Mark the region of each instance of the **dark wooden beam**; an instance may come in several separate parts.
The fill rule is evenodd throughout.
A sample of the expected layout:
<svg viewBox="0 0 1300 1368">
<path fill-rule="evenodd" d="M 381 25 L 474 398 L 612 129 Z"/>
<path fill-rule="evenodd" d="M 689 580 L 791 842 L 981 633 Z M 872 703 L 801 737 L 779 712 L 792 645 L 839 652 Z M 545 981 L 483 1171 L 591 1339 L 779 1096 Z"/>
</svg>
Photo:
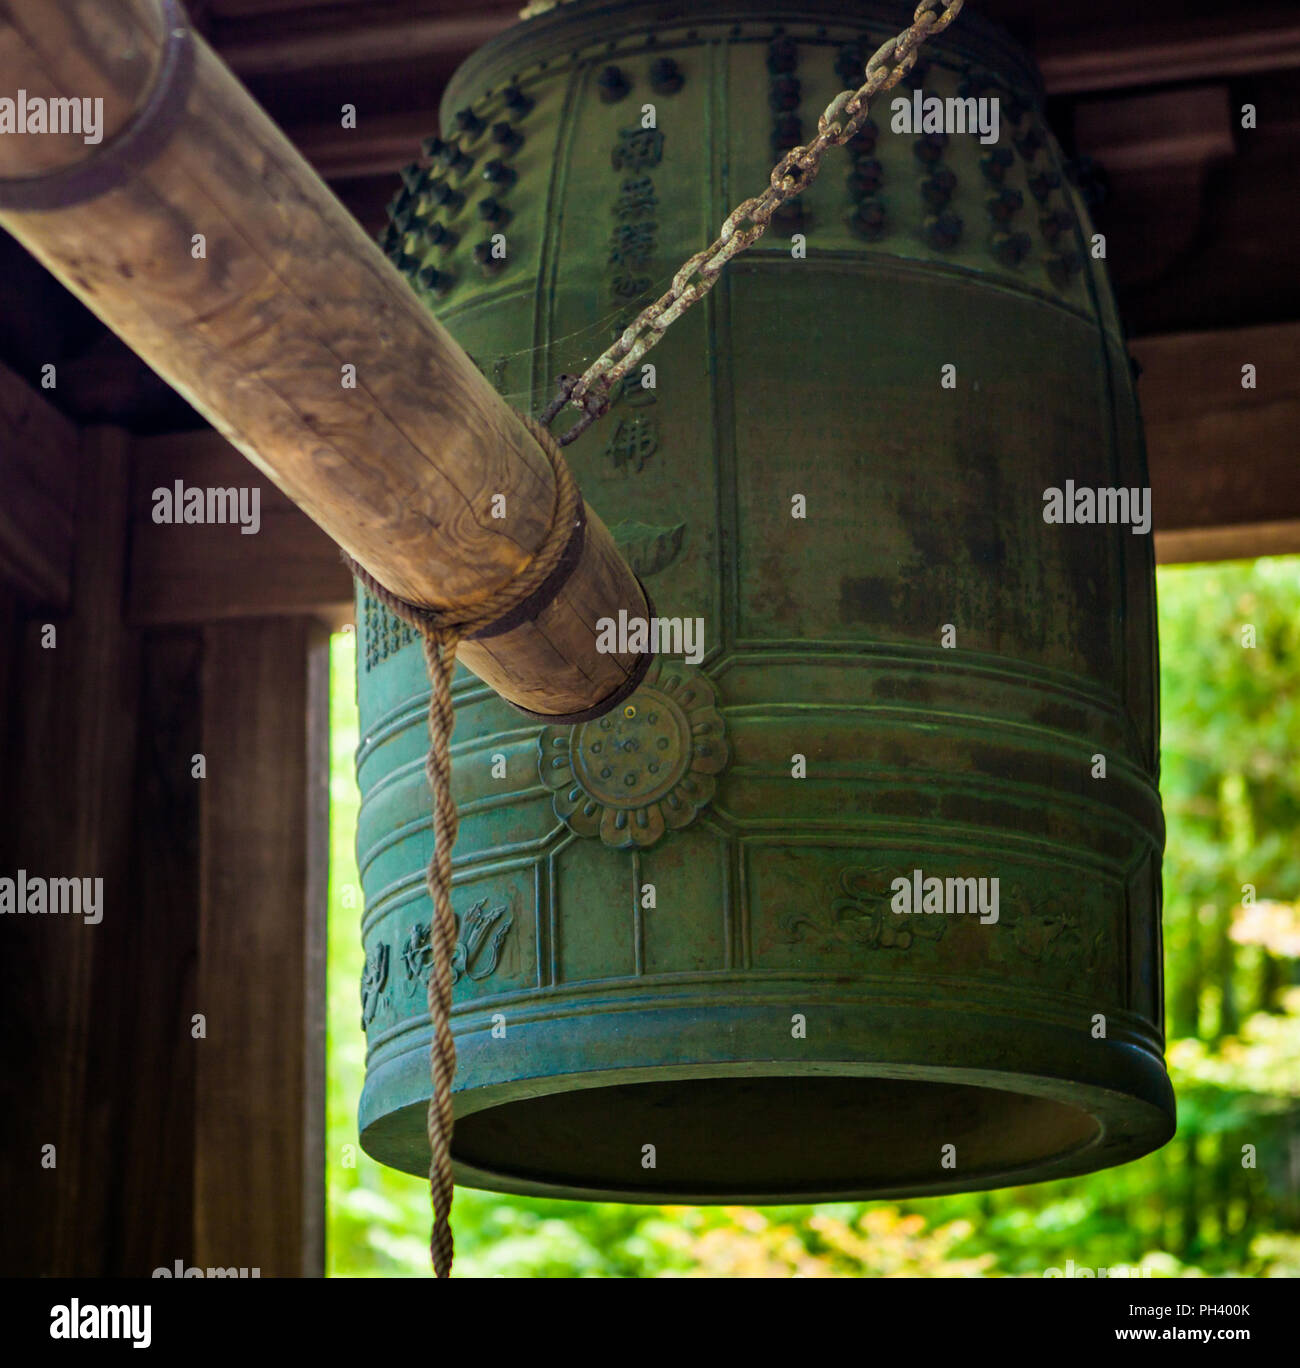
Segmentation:
<svg viewBox="0 0 1300 1368">
<path fill-rule="evenodd" d="M 0 365 L 0 539 L 0 577 L 30 605 L 58 612 L 67 606 L 70 599 L 78 430 L 25 382 Z"/>
<path fill-rule="evenodd" d="M 515 22 L 520 8 L 518 3 L 475 5 L 469 13 L 414 14 L 385 21 L 372 5 L 334 15 L 290 13 L 277 22 L 245 26 L 250 35 L 222 39 L 222 30 L 215 30 L 219 52 L 240 78 L 268 75 L 283 77 L 306 71 L 343 68 L 469 54 Z"/>
<path fill-rule="evenodd" d="M 1112 178 L 1122 174 L 1148 174 L 1185 166 L 1203 167 L 1234 153 L 1234 121 L 1227 84 L 1216 83 L 1148 94 L 1118 96 L 1079 104 L 1075 117 L 1075 135 L 1080 149 L 1100 161 Z"/>
<path fill-rule="evenodd" d="M 334 122 L 287 130 L 297 148 L 320 176 L 328 181 L 381 175 L 388 181 L 402 168 L 418 158 L 421 139 L 438 130 L 440 122 L 436 108 L 431 107 L 420 111 L 368 116 L 357 129 L 346 130 Z M 390 184 L 388 194 L 394 193 Z"/>
<path fill-rule="evenodd" d="M 318 623 L 299 618 L 214 625 L 205 630 L 202 811 L 199 972 L 196 1008 L 206 1019 L 207 1039 L 197 1043 L 195 1138 L 195 1262 L 202 1266 L 261 1268 L 261 1276 L 318 1276 L 323 1273 L 324 1149 L 324 943 L 328 870 L 328 637 Z"/>
<path fill-rule="evenodd" d="M 1297 464 L 1297 433 L 1300 429 L 1300 323 L 1220 332 L 1183 334 L 1137 339 L 1129 347 L 1143 368 L 1138 390 L 1146 428 L 1158 560 L 1225 559 L 1300 551 L 1300 468 Z M 1256 366 L 1256 389 L 1242 388 L 1242 367 Z"/>
<path fill-rule="evenodd" d="M 1095 24 L 1088 31 L 1067 34 L 1043 31 L 1034 51 L 1049 95 L 1061 95 L 1171 84 L 1186 81 L 1233 77 L 1300 67 L 1300 25 L 1291 5 L 1232 6 L 1211 19 L 1178 17 L 1171 22 Z"/>
<path fill-rule="evenodd" d="M 280 16 L 276 24 L 218 45 L 223 56 L 285 122 L 292 138 L 323 178 L 335 179 L 367 174 L 392 174 L 413 157 L 421 137 L 438 130 L 438 104 L 446 77 L 458 62 L 514 22 L 518 7 L 514 4 L 463 15 L 416 14 L 382 23 L 352 12 L 319 16 L 310 32 L 303 32 L 304 14 Z M 1067 29 L 1049 10 L 1031 15 L 1037 41 L 1032 45 L 1050 96 L 1079 95 L 1300 68 L 1300 21 L 1275 4 L 1210 20 L 1177 19 L 1136 25 L 1121 21 L 1099 22 L 1085 31 Z M 291 96 L 294 83 L 354 70 L 368 96 L 357 129 L 343 131 L 335 120 L 298 124 L 295 110 L 320 104 L 325 91 L 312 86 L 306 101 Z M 405 108 L 407 93 L 418 84 L 423 94 L 418 109 Z M 425 63 L 425 81 L 416 82 L 411 64 Z M 1015 6 L 1005 17 L 989 5 L 993 18 L 1022 19 Z M 375 81 L 376 73 L 391 64 L 393 80 Z"/>
<path fill-rule="evenodd" d="M 1033 34 L 1035 52 L 1050 94 L 1065 94 L 1229 76 L 1300 66 L 1300 27 L 1292 6 L 1277 0 L 1227 7 L 1221 16 L 1186 16 L 1178 5 L 1144 6 L 1142 22 L 1133 22 L 1131 3 L 1090 7 L 1086 23 L 1052 0 L 990 0 L 980 11 L 1016 30 Z M 236 15 L 227 4 L 219 6 L 225 21 L 214 24 L 213 35 L 223 56 L 240 77 L 290 77 L 305 72 L 464 56 L 515 23 L 522 7 L 518 0 L 470 6 L 412 0 L 401 6 L 342 4 L 271 6 L 259 0 Z"/>
<path fill-rule="evenodd" d="M 1262 556 L 1289 555 L 1300 553 L 1300 518 L 1287 521 L 1263 522 L 1213 528 L 1198 528 L 1156 533 L 1155 547 L 1157 563 L 1188 563 L 1251 559 Z"/>
<path fill-rule="evenodd" d="M 210 622 L 225 619 L 292 615 L 314 617 L 335 629 L 352 618 L 353 579 L 342 563 L 335 543 L 216 432 L 204 431 L 137 440 L 133 449 L 131 513 L 131 572 L 127 616 L 136 625 Z M 258 489 L 261 527 L 255 535 L 244 535 L 236 525 L 162 524 L 153 521 L 155 489 L 171 490 L 178 479 L 187 487 Z"/>
</svg>

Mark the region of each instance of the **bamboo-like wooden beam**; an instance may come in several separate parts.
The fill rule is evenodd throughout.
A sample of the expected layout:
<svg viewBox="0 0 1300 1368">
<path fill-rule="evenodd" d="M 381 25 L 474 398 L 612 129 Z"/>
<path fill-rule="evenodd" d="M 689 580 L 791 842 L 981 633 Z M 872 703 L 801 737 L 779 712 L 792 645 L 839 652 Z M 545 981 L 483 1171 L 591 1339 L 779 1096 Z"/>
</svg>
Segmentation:
<svg viewBox="0 0 1300 1368">
<path fill-rule="evenodd" d="M 0 137 L 0 223 L 358 561 L 398 595 L 436 609 L 484 604 L 531 561 L 547 537 L 555 501 L 554 474 L 534 439 L 309 166 L 200 37 L 170 37 L 162 0 L 0 0 L 0 94 L 25 89 L 28 98 L 103 99 L 102 143 L 40 133 Z M 643 593 L 599 518 L 589 508 L 582 554 L 568 578 L 535 617 L 498 636 L 462 644 L 462 661 L 516 706 L 547 716 L 570 716 L 612 706 L 633 688 L 646 660 L 595 651 L 597 618 L 649 612 Z M 49 176 L 61 168 L 112 164 L 114 140 L 131 134 L 168 63 L 189 46 L 192 68 L 161 151 L 144 138 L 120 183 L 63 208 L 14 206 L 14 178 Z"/>
</svg>

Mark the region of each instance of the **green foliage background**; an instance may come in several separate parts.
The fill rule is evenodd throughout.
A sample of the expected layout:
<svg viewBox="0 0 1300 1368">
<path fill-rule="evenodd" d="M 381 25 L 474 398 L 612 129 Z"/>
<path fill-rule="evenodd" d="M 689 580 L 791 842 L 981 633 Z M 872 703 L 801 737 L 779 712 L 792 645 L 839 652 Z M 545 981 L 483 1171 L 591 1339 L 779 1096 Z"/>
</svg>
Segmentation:
<svg viewBox="0 0 1300 1368">
<path fill-rule="evenodd" d="M 1049 1269 L 1139 1267 L 1145 1276 L 1300 1275 L 1300 800 L 1300 557 L 1162 570 L 1159 574 L 1163 796 L 1168 826 L 1164 916 L 1169 1061 L 1179 1102 L 1179 1133 L 1165 1149 L 1133 1164 L 1077 1179 L 994 1192 L 904 1202 L 773 1208 L 662 1208 L 517 1199 L 458 1188 L 455 1212 L 458 1276 L 1041 1276 Z M 334 641 L 332 693 L 332 860 L 329 933 L 328 1268 L 331 1275 L 427 1275 L 428 1194 L 422 1181 L 375 1165 L 356 1144 L 355 1110 L 364 1072 L 364 1038 L 358 1027 L 360 893 L 353 848 L 357 801 L 352 765 L 357 738 L 354 637 L 342 634 Z M 1243 1166 L 1243 1146 L 1254 1146 L 1255 1168 Z"/>
</svg>

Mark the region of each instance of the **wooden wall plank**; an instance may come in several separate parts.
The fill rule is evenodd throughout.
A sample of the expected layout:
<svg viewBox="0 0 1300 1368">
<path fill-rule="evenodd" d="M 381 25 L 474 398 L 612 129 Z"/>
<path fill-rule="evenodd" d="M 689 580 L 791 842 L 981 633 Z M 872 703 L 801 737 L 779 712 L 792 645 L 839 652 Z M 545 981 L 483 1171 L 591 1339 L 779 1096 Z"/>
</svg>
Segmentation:
<svg viewBox="0 0 1300 1368">
<path fill-rule="evenodd" d="M 126 440 L 122 433 L 104 429 L 85 434 L 80 470 L 75 567 L 75 610 L 70 618 L 55 620 L 52 646 L 39 619 L 27 622 L 17 667 L 22 683 L 21 747 L 11 779 L 20 795 L 6 874 L 22 869 L 36 878 L 102 878 L 102 920 L 94 926 L 77 916 L 3 917 L 0 992 L 7 1057 L 6 1080 L 18 1105 L 7 1117 L 4 1214 L 10 1235 L 3 1258 L 25 1273 L 103 1275 L 109 1268 L 111 1160 L 118 1150 L 120 1087 L 129 1070 L 130 1040 L 116 1040 L 117 1059 L 104 1066 L 103 1039 L 115 1034 L 119 1019 L 109 1000 L 124 991 L 114 958 L 129 932 L 134 894 L 129 859 L 137 707 L 138 640 L 122 621 L 126 515 Z M 41 1168 L 43 1145 L 55 1145 L 55 1168 Z"/>
<path fill-rule="evenodd" d="M 256 620 L 227 627 L 139 631 L 124 624 L 128 443 L 121 433 L 92 433 L 83 450 L 73 614 L 20 619 L 12 593 L 4 594 L 0 622 L 11 645 L 0 668 L 14 753 L 4 765 L 7 820 L 0 834 L 1 873 L 103 878 L 103 922 L 93 927 L 76 918 L 0 917 L 0 1032 L 6 1041 L 6 1068 L 0 1072 L 0 1270 L 7 1274 L 141 1276 L 171 1264 L 261 1267 L 264 1276 L 323 1271 L 324 915 L 327 876 L 327 637 L 309 619 Z M 191 1038 L 192 1013 L 208 1015 L 207 1039 Z M 207 754 L 210 778 L 192 777 L 191 758 Z M 56 1146 L 57 1168 L 41 1169 L 41 1145 Z M 57 632 L 54 649 L 41 647 L 46 620 Z M 200 803 L 207 847 L 200 860 Z M 199 967 L 200 915 L 206 960 Z"/>
<path fill-rule="evenodd" d="M 195 623 L 254 616 L 310 615 L 336 628 L 352 618 L 353 586 L 335 543 L 222 437 L 209 429 L 195 432 L 136 440 L 133 451 L 132 552 L 128 617 L 134 624 Z M 261 527 L 255 535 L 243 534 L 237 526 L 196 524 L 178 526 L 153 522 L 154 489 L 172 489 L 177 479 L 187 487 L 258 489 Z"/>
<path fill-rule="evenodd" d="M 146 632 L 143 638 L 131 838 L 132 899 L 109 944 L 113 974 L 100 987 L 103 1018 L 116 1024 L 96 1038 L 90 1063 L 116 1080 L 113 1182 L 107 1186 L 110 1206 L 108 1268 L 133 1277 L 190 1257 L 193 1247 L 195 1057 L 204 1044 L 191 1037 L 198 944 L 199 784 L 192 776 L 190 759 L 200 748 L 202 634 L 196 629 Z"/>
<path fill-rule="evenodd" d="M 75 506 L 75 478 L 79 435 L 77 429 L 24 381 L 0 365 L 0 534 L 0 578 L 14 587 L 28 602 L 60 610 L 67 606 L 70 594 Z"/>
<path fill-rule="evenodd" d="M 324 742 L 329 712 L 322 684 L 327 637 L 319 625 L 305 618 L 215 624 L 205 630 L 202 817 L 199 986 L 196 1009 L 206 1016 L 207 1039 L 198 1045 L 195 1196 L 196 1263 L 261 1269 L 261 1276 L 294 1276 L 321 1272 L 323 1188 L 323 940 L 328 775 Z"/>
</svg>

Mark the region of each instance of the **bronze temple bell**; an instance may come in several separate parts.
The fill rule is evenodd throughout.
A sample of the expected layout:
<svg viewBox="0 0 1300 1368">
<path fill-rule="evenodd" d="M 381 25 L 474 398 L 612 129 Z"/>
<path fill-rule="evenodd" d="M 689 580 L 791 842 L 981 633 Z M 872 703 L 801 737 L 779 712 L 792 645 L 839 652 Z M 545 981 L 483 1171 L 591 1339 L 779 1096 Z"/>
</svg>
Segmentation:
<svg viewBox="0 0 1300 1368">
<path fill-rule="evenodd" d="M 542 719 L 515 711 L 469 673 L 458 672 L 454 789 L 462 820 L 454 861 L 457 1180 L 504 1192 L 640 1202 L 798 1201 L 933 1194 L 1075 1175 L 1142 1156 L 1172 1135 L 1175 1103 L 1163 1063 L 1156 646 L 1152 541 L 1134 516 L 1148 484 L 1130 367 L 1094 228 L 1042 117 L 1042 86 L 1026 55 L 968 5 L 849 147 L 829 151 L 819 179 L 674 327 L 566 455 L 662 618 L 702 624 L 702 640 L 661 655 L 635 692 L 599 719 Z M 587 366 L 815 124 L 837 91 L 860 84 L 864 59 L 912 20 L 910 7 L 845 0 L 697 0 L 689 9 L 656 0 L 577 0 L 519 24 L 469 59 L 448 89 L 441 132 L 406 173 L 382 244 L 491 382 L 517 408 L 538 413 L 560 374 Z M 427 1171 L 430 796 L 423 780 L 427 683 L 419 643 L 364 595 L 359 606 L 359 860 L 365 893 L 362 1015 L 370 1052 L 359 1123 L 367 1152 L 413 1174 Z M 997 128 L 938 132 L 924 122 L 928 98 L 996 101 Z"/>
</svg>

